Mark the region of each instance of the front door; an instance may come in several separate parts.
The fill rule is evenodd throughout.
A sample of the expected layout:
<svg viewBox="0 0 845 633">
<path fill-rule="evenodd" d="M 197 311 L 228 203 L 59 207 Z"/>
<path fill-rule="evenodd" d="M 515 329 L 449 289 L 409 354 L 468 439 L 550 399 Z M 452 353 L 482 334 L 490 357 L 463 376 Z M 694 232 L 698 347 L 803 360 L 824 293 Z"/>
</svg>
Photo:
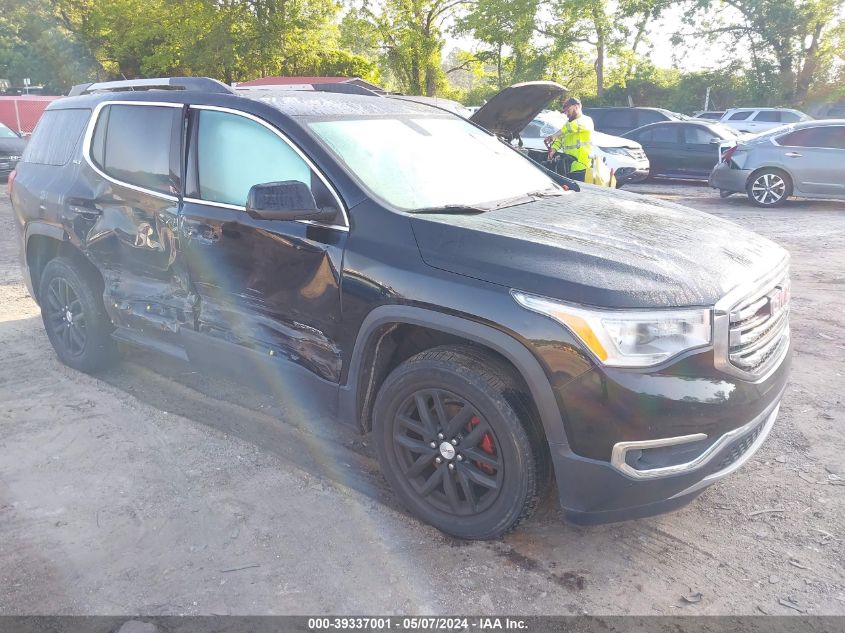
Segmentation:
<svg viewBox="0 0 845 633">
<path fill-rule="evenodd" d="M 714 142 L 715 134 L 709 128 L 699 125 L 685 124 L 682 131 L 685 151 L 685 160 L 682 166 L 683 171 L 694 177 L 707 177 L 720 159 L 719 142 Z"/>
<path fill-rule="evenodd" d="M 340 198 L 297 148 L 271 125 L 253 116 L 213 107 L 196 106 L 191 109 L 186 195 L 180 218 L 180 235 L 192 286 L 200 299 L 195 310 L 197 331 L 186 334 L 189 356 L 271 388 L 285 400 L 301 403 L 303 412 L 314 405 L 334 405 L 341 368 L 341 351 L 338 345 L 340 318 L 340 270 L 348 229 Z M 254 219 L 244 209 L 248 191 L 256 184 L 297 179 L 310 187 L 319 207 L 336 209 L 336 218 L 328 224 Z M 321 397 L 314 398 L 313 386 L 323 390 Z"/>
</svg>

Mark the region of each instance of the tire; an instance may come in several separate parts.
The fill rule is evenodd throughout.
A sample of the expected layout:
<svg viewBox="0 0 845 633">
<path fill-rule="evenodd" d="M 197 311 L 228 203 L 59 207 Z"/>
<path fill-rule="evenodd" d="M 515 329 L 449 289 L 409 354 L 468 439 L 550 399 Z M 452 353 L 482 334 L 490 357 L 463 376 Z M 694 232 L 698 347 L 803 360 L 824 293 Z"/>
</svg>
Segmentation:
<svg viewBox="0 0 845 633">
<path fill-rule="evenodd" d="M 41 306 L 42 319 L 49 339 L 61 362 L 75 369 L 88 373 L 93 373 L 106 368 L 117 359 L 116 345 L 111 336 L 113 328 L 102 301 L 102 293 L 90 274 L 71 259 L 60 257 L 48 262 L 42 274 L 38 294 Z"/>
<path fill-rule="evenodd" d="M 754 173 L 749 177 L 746 187 L 746 192 L 750 201 L 758 207 L 770 208 L 782 205 L 792 193 L 792 182 L 788 175 L 781 170 L 769 168 L 765 168 Z"/>
<path fill-rule="evenodd" d="M 479 540 L 498 538 L 512 530 L 535 510 L 548 481 L 548 457 L 540 427 L 508 367 L 494 356 L 471 347 L 436 347 L 420 353 L 402 363 L 386 378 L 377 395 L 373 415 L 374 440 L 382 472 L 406 508 L 417 517 L 446 533 L 462 539 Z"/>
</svg>

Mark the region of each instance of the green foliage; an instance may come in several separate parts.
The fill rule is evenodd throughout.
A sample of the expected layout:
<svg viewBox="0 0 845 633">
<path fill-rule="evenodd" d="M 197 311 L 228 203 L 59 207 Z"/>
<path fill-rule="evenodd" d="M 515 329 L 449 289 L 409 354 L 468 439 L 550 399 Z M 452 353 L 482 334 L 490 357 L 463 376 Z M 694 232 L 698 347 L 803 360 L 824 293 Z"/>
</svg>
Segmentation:
<svg viewBox="0 0 845 633">
<path fill-rule="evenodd" d="M 22 85 L 23 78 L 30 78 L 32 85 L 44 85 L 46 90 L 53 93 L 67 90 L 72 84 L 96 78 L 97 63 L 62 25 L 46 0 L 0 0 L 0 78 L 8 79 L 15 85 Z"/>
</svg>

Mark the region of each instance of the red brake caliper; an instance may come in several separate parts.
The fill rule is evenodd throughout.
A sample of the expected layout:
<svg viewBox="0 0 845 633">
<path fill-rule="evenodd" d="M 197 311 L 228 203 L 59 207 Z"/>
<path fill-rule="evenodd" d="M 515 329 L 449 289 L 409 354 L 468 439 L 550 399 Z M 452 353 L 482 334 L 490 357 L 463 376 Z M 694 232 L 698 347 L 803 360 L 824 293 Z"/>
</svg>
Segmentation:
<svg viewBox="0 0 845 633">
<path fill-rule="evenodd" d="M 479 444 L 482 451 L 490 455 L 495 455 L 495 447 L 493 439 L 489 432 L 485 432 Z M 493 467 L 488 464 L 485 464 L 475 459 L 474 463 L 477 467 L 486 473 L 492 475 L 494 471 Z M 481 422 L 479 416 L 473 416 L 468 423 L 468 430 L 470 431 Z"/>
</svg>

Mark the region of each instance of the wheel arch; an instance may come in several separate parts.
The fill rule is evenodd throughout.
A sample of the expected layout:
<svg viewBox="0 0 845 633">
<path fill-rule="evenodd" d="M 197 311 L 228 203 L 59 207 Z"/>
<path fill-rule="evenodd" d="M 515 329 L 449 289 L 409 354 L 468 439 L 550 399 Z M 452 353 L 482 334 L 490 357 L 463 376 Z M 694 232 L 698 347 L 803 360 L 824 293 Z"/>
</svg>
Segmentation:
<svg viewBox="0 0 845 633">
<path fill-rule="evenodd" d="M 27 268 L 31 294 L 36 303 L 40 303 L 38 293 L 41 277 L 46 264 L 51 260 L 60 256 L 66 257 L 79 264 L 82 270 L 86 270 L 94 274 L 96 279 L 102 284 L 102 276 L 94 265 L 70 240 L 66 232 L 60 227 L 44 222 L 30 222 L 27 226 L 25 234 L 25 259 Z"/>
<path fill-rule="evenodd" d="M 359 330 L 353 350 L 345 384 L 340 389 L 339 411 L 342 417 L 358 420 L 363 431 L 369 430 L 372 407 L 378 387 L 392 368 L 388 363 L 392 355 L 391 351 L 379 348 L 384 345 L 385 337 L 399 328 L 418 328 L 428 331 L 439 344 L 446 342 L 468 342 L 491 351 L 511 365 L 530 395 L 548 443 L 568 445 L 560 410 L 548 379 L 538 360 L 519 340 L 505 332 L 465 318 L 419 307 L 390 305 L 377 307 L 368 314 Z"/>
<path fill-rule="evenodd" d="M 781 173 L 787 177 L 789 182 L 790 190 L 794 190 L 794 186 L 795 180 L 792 174 L 788 168 L 780 164 L 767 163 L 754 168 L 749 175 L 746 181 L 746 185 L 750 184 L 755 177 L 761 172 L 766 170 L 777 171 Z"/>
</svg>

